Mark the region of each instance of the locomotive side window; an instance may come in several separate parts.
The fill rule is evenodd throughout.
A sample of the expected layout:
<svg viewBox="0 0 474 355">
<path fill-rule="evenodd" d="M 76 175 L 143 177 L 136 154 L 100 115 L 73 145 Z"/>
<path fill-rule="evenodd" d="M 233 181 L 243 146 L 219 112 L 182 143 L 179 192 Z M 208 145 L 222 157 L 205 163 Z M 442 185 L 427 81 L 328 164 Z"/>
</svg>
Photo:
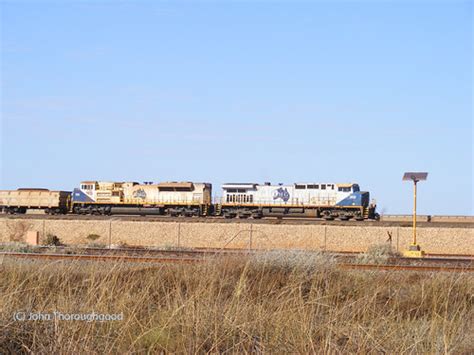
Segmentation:
<svg viewBox="0 0 474 355">
<path fill-rule="evenodd" d="M 321 187 L 322 190 L 325 190 L 326 188 L 326 184 L 322 184 Z"/>
<path fill-rule="evenodd" d="M 339 186 L 338 191 L 343 192 L 349 192 L 351 191 L 351 187 L 340 187 Z"/>
</svg>

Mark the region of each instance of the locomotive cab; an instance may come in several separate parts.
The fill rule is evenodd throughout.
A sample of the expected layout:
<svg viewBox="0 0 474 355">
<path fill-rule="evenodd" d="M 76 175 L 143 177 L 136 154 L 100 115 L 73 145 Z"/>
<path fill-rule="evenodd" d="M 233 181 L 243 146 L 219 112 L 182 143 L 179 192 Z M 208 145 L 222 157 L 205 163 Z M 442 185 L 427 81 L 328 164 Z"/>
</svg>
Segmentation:
<svg viewBox="0 0 474 355">
<path fill-rule="evenodd" d="M 97 186 L 97 181 L 82 181 L 80 184 L 80 188 L 75 188 L 73 191 L 72 196 L 72 200 L 75 202 L 94 202 L 96 198 L 95 194 Z"/>
<path fill-rule="evenodd" d="M 336 205 L 341 207 L 354 206 L 367 207 L 369 203 L 370 195 L 369 197 L 369 192 L 361 192 L 358 184 L 338 184 L 338 201 Z"/>
</svg>

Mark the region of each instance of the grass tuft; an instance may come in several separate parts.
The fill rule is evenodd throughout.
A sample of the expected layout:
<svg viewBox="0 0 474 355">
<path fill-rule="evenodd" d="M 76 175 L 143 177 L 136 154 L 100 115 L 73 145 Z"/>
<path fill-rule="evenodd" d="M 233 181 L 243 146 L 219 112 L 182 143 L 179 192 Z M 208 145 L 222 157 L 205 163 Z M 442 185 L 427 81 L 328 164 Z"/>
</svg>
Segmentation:
<svg viewBox="0 0 474 355">
<path fill-rule="evenodd" d="M 356 261 L 362 264 L 384 264 L 388 263 L 391 259 L 396 258 L 401 256 L 401 254 L 397 252 L 393 249 L 391 245 L 385 244 L 375 245 L 370 247 L 365 253 L 358 255 Z"/>
</svg>

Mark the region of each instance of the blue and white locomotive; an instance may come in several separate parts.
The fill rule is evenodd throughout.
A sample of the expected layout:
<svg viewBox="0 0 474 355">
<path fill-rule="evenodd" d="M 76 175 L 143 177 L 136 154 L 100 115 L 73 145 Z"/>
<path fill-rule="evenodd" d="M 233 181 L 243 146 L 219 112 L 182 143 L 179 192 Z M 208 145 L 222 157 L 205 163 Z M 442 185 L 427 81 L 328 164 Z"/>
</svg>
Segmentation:
<svg viewBox="0 0 474 355">
<path fill-rule="evenodd" d="M 223 185 L 223 196 L 221 202 L 222 214 L 228 218 L 238 217 L 243 218 L 251 217 L 258 218 L 265 216 L 278 216 L 287 215 L 300 216 L 321 217 L 329 220 L 337 218 L 343 220 L 354 219 L 358 220 L 367 219 L 377 219 L 375 211 L 376 206 L 374 201 L 371 202 L 369 192 L 360 191 L 358 183 L 297 183 L 289 185 L 264 183 L 263 185 L 255 183 L 229 183 Z"/>
</svg>

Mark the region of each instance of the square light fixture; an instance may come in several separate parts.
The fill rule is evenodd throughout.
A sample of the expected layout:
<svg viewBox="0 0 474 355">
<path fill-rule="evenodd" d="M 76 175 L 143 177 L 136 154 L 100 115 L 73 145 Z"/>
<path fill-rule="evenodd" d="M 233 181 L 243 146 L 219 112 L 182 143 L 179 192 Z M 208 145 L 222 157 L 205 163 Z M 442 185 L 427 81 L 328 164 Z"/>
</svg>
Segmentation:
<svg viewBox="0 0 474 355">
<path fill-rule="evenodd" d="M 405 172 L 403 176 L 403 181 L 415 181 L 413 182 L 423 181 L 427 180 L 428 173 L 426 172 Z"/>
</svg>

